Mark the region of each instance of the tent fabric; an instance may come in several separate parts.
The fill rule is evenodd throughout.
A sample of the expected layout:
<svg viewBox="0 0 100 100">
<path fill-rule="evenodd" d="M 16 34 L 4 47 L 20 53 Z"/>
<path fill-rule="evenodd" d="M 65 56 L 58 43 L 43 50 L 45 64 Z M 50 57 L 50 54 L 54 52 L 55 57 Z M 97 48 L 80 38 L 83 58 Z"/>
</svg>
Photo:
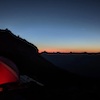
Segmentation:
<svg viewBox="0 0 100 100">
<path fill-rule="evenodd" d="M 4 62 L 5 64 L 10 66 L 16 73 L 19 73 L 18 68 L 16 66 L 10 59 L 0 56 L 0 61 Z"/>
<path fill-rule="evenodd" d="M 1 57 L 0 58 L 0 85 L 6 84 L 14 82 L 18 82 L 19 80 L 19 75 L 18 70 L 16 66 L 13 62 L 8 59 Z"/>
</svg>

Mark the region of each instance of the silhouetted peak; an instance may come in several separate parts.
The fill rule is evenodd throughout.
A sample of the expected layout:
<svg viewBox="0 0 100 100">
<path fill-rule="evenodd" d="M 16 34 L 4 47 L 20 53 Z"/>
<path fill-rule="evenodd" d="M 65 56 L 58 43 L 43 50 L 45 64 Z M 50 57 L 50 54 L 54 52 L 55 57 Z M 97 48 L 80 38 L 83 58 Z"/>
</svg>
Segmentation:
<svg viewBox="0 0 100 100">
<path fill-rule="evenodd" d="M 7 29 L 0 29 L 0 33 L 12 33 L 9 29 L 5 28 Z"/>
<path fill-rule="evenodd" d="M 19 36 L 17 36 L 14 34 L 8 29 L 0 29 L 0 44 L 2 48 L 0 48 L 0 52 L 1 50 L 4 51 L 2 50 L 6 51 L 4 50 L 9 51 L 13 51 L 14 49 L 16 53 L 17 52 L 21 51 L 22 53 L 22 51 L 25 52 L 23 51 L 29 52 L 38 53 L 38 48 L 36 46 L 24 39 Z"/>
</svg>

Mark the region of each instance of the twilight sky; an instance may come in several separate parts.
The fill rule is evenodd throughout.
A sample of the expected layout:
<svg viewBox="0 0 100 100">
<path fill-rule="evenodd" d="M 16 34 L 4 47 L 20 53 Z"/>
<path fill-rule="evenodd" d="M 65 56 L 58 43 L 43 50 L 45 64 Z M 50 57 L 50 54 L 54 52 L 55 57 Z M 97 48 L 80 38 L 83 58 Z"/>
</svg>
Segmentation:
<svg viewBox="0 0 100 100">
<path fill-rule="evenodd" d="M 7 28 L 11 30 L 14 34 L 18 35 L 32 43 L 38 47 L 39 51 L 52 51 L 71 52 L 69 51 L 76 52 L 100 52 L 100 0 L 0 0 L 0 28 L 3 29 Z"/>
</svg>

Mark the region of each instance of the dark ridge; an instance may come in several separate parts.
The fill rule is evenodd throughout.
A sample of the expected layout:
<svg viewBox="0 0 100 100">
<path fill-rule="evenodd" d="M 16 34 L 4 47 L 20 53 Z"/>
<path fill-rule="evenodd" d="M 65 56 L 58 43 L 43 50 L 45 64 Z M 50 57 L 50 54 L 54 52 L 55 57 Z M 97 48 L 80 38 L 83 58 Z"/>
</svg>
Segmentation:
<svg viewBox="0 0 100 100">
<path fill-rule="evenodd" d="M 0 29 L 0 43 L 1 43 L 1 41 L 5 41 L 4 43 L 7 42 L 7 40 L 10 40 L 10 42 L 14 42 L 8 45 L 10 47 L 10 45 L 12 45 L 12 44 L 15 45 L 16 48 L 19 49 L 17 48 L 17 43 L 20 46 L 21 45 L 21 46 L 25 46 L 26 45 L 27 47 L 26 48 L 30 49 L 32 51 L 34 47 L 34 52 L 38 53 L 38 48 L 34 45 L 32 43 L 28 42 L 27 40 L 23 39 L 21 37 L 14 35 L 10 30 L 6 29 L 5 30 L 2 30 Z M 4 38 L 5 38 L 5 39 Z M 11 39 L 11 40 L 10 39 Z M 6 40 L 6 41 L 5 40 Z M 14 43 L 14 44 L 13 43 Z M 4 44 L 3 44 L 4 45 Z M 15 45 L 16 44 L 16 45 Z"/>
</svg>

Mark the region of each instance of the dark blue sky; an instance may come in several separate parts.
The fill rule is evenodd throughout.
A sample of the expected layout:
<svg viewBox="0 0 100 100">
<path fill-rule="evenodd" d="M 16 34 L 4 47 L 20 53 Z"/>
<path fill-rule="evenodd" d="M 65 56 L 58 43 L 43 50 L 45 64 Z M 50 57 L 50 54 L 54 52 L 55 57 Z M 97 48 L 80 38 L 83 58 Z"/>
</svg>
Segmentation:
<svg viewBox="0 0 100 100">
<path fill-rule="evenodd" d="M 58 51 L 67 52 L 71 51 L 84 52 L 84 51 L 91 52 L 99 52 L 100 50 L 100 1 L 98 0 L 0 0 L 0 28 L 3 29 L 7 28 L 17 35 L 19 35 L 23 38 L 27 39 L 30 42 L 36 45 L 39 49 L 41 51 L 47 50 L 48 51 Z"/>
</svg>

